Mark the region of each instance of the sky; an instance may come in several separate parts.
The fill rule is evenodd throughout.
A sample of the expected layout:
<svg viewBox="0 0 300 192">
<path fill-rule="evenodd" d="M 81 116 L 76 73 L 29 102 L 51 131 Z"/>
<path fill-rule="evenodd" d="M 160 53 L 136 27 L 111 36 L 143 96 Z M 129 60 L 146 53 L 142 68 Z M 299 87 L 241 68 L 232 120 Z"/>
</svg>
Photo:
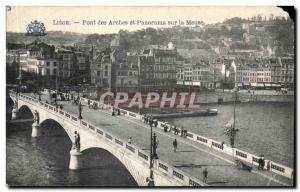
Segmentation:
<svg viewBox="0 0 300 192">
<path fill-rule="evenodd" d="M 260 14 L 267 17 L 271 14 L 278 16 L 288 17 L 288 14 L 281 9 L 274 6 L 261 6 L 257 7 L 253 6 L 241 7 L 225 6 L 214 6 L 174 7 L 165 6 L 161 7 L 103 7 L 87 6 L 81 7 L 47 6 L 37 7 L 39 6 L 19 6 L 15 7 L 11 7 L 10 11 L 6 11 L 6 32 L 18 32 L 25 33 L 27 25 L 32 21 L 37 20 L 44 23 L 47 31 L 64 31 L 89 34 L 94 33 L 104 34 L 111 33 L 117 33 L 120 29 L 132 31 L 144 28 L 151 27 L 171 27 L 178 24 L 171 23 L 171 25 L 137 25 L 137 23 L 129 25 L 131 20 L 154 21 L 176 21 L 181 20 L 185 22 L 187 20 L 198 21 L 202 21 L 206 24 L 210 24 L 219 22 L 223 22 L 226 18 L 239 17 L 247 19 L 249 17 L 256 16 Z M 110 20 L 115 21 L 119 20 L 128 21 L 128 25 L 108 25 Z M 69 21 L 70 25 L 54 25 L 58 21 Z M 105 25 L 98 25 L 99 20 L 108 22 Z M 89 24 L 96 24 L 94 25 L 86 25 Z"/>
</svg>

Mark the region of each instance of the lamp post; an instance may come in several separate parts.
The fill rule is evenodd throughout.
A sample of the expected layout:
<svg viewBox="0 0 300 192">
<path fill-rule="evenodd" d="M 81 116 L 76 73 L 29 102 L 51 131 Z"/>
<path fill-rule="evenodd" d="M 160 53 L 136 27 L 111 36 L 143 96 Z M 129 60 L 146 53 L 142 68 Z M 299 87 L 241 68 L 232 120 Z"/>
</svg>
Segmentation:
<svg viewBox="0 0 300 192">
<path fill-rule="evenodd" d="M 151 115 L 150 124 L 150 175 L 148 179 L 147 177 L 148 181 L 148 186 L 153 187 L 154 187 L 153 169 L 153 141 L 152 130 L 152 126 L 153 120 Z"/>
<path fill-rule="evenodd" d="M 80 99 L 80 89 L 78 83 L 77 85 L 77 100 L 78 104 L 79 114 L 78 118 L 81 119 L 82 119 L 82 114 L 81 116 L 82 112 L 82 105 Z"/>
<path fill-rule="evenodd" d="M 56 69 L 55 80 L 56 88 L 56 92 L 58 95 L 59 89 L 59 71 L 60 70 Z"/>
<path fill-rule="evenodd" d="M 151 115 L 150 120 L 150 175 L 148 179 L 148 186 L 154 187 L 155 186 L 154 184 L 153 169 L 154 159 L 158 159 L 158 155 L 157 155 L 156 151 L 158 144 L 158 142 L 157 137 L 155 133 L 153 135 L 153 119 L 152 115 Z M 152 106 L 151 108 L 151 114 L 152 114 Z"/>
<path fill-rule="evenodd" d="M 38 100 L 41 101 L 41 93 L 42 92 L 38 91 Z"/>
<path fill-rule="evenodd" d="M 79 101 L 78 106 L 78 110 L 79 114 L 78 117 L 81 121 L 82 117 L 82 105 L 80 101 L 79 100 L 78 98 L 78 103 Z"/>
<path fill-rule="evenodd" d="M 140 72 L 141 74 L 140 68 L 141 70 L 140 63 L 140 58 L 138 55 L 138 88 L 140 92 L 141 96 L 142 95 L 141 86 L 141 81 Z M 139 114 L 141 114 L 141 109 L 139 106 Z"/>
<path fill-rule="evenodd" d="M 152 144 L 153 152 L 152 151 L 153 155 L 153 159 L 158 159 L 158 156 L 156 152 L 157 146 L 158 146 L 158 142 L 157 138 L 156 133 L 153 133 L 153 135 L 152 140 L 153 140 Z"/>
<path fill-rule="evenodd" d="M 18 68 L 19 66 L 17 81 L 18 79 L 18 92 L 21 92 L 22 82 L 22 67 L 20 61 L 20 53 L 18 50 L 17 54 L 18 64 L 19 65 Z"/>
<path fill-rule="evenodd" d="M 234 104 L 233 119 L 233 123 L 231 127 L 229 135 L 230 137 L 230 144 L 232 148 L 235 148 L 234 144 L 235 142 L 235 137 L 236 133 L 238 130 L 239 129 L 235 129 L 235 124 L 236 112 L 236 108 L 235 110 L 236 106 L 237 94 L 237 89 L 235 89 L 234 92 Z"/>
</svg>

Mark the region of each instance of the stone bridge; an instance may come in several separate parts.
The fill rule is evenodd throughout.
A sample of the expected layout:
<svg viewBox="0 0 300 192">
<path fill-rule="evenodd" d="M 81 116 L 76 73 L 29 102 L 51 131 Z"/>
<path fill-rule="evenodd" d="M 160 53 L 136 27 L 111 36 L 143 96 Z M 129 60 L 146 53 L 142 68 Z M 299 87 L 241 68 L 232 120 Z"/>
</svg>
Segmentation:
<svg viewBox="0 0 300 192">
<path fill-rule="evenodd" d="M 80 120 L 76 115 L 63 110 L 57 109 L 53 106 L 44 102 L 42 102 L 35 98 L 22 94 L 17 94 L 13 92 L 10 92 L 10 96 L 16 107 L 12 112 L 12 119 L 17 119 L 20 108 L 24 107 L 28 107 L 32 113 L 38 112 L 39 116 L 39 122 L 34 122 L 32 126 L 32 137 L 38 137 L 41 135 L 43 122 L 50 119 L 55 121 L 61 125 L 73 143 L 75 142 L 74 133 L 76 131 L 80 133 L 80 142 L 81 146 L 79 151 L 75 149 L 70 149 L 70 159 L 69 168 L 74 170 L 77 169 L 89 167 L 89 162 L 83 158 L 86 150 L 93 148 L 99 148 L 107 150 L 119 160 L 127 169 L 139 186 L 147 186 L 147 179 L 150 174 L 150 161 L 149 154 L 135 146 L 130 144 L 123 140 L 116 137 L 111 134 L 106 132 L 100 128 L 95 126 L 84 120 Z M 153 169 L 155 186 L 164 186 L 205 185 L 203 182 L 169 166 L 165 163 L 159 160 L 154 160 L 154 167 Z"/>
<path fill-rule="evenodd" d="M 45 101 L 50 97 L 46 94 L 41 96 L 40 102 L 38 97 L 31 93 L 21 93 L 17 94 L 11 90 L 9 95 L 15 104 L 12 114 L 12 119 L 17 119 L 20 108 L 24 107 L 28 107 L 32 114 L 39 113 L 39 121 L 32 124 L 32 137 L 38 137 L 42 134 L 43 122 L 50 119 L 61 125 L 73 143 L 75 139 L 74 134 L 75 131 L 79 132 L 81 140 L 81 145 L 80 150 L 70 149 L 70 158 L 69 169 L 76 169 L 85 168 L 89 167 L 89 160 L 84 157 L 85 152 L 89 149 L 94 148 L 106 149 L 122 163 L 133 177 L 139 186 L 147 186 L 147 179 L 150 175 L 150 127 L 141 121 L 140 115 L 129 112 L 122 111 L 120 116 L 112 116 L 110 111 L 105 109 L 97 110 L 91 109 L 87 106 L 83 106 L 82 119 L 78 119 L 78 107 L 69 101 L 58 101 L 63 105 L 63 109 L 57 108 Z M 153 170 L 155 186 L 293 186 L 293 180 L 270 171 L 258 170 L 254 167 L 251 172 L 237 168 L 235 161 L 237 157 L 219 150 L 214 150 L 214 146 L 205 145 L 193 139 L 183 138 L 157 128 L 153 128 L 158 138 L 159 142 L 157 153 L 159 158 L 154 160 Z M 203 181 L 203 171 L 205 167 L 208 171 L 208 180 L 205 184 Z M 172 143 L 175 138 L 178 142 L 178 150 L 175 154 L 173 150 Z M 127 141 L 129 137 L 133 137 L 133 141 L 130 145 Z"/>
</svg>

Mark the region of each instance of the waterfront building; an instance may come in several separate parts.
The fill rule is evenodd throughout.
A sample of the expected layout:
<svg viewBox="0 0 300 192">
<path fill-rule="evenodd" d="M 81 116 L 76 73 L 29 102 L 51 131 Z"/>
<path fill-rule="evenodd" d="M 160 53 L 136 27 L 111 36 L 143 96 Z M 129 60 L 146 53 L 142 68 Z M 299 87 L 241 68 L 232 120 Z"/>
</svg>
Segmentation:
<svg viewBox="0 0 300 192">
<path fill-rule="evenodd" d="M 52 76 L 56 76 L 58 73 L 58 63 L 57 59 L 45 58 L 34 58 L 30 57 L 29 59 L 28 57 L 27 71 L 33 73 L 37 74 L 41 76 L 48 76 L 46 77 Z"/>
<path fill-rule="evenodd" d="M 75 61 L 74 62 L 73 52 L 70 50 L 63 48 L 58 48 L 57 53 L 57 55 L 59 63 L 59 76 L 63 81 L 63 79 L 67 79 L 71 77 L 75 74 L 75 69 L 74 65 Z"/>
<path fill-rule="evenodd" d="M 7 51 L 6 56 L 6 62 L 7 66 L 20 69 L 19 68 L 19 62 L 23 71 L 27 71 L 27 61 L 29 54 L 29 52 L 25 49 L 14 49 L 16 50 L 11 50 Z M 16 64 L 17 62 L 17 66 L 13 66 L 13 64 Z"/>
<path fill-rule="evenodd" d="M 177 65 L 176 63 L 176 77 L 177 85 L 183 85 L 184 81 L 184 67 L 185 61 L 176 61 Z"/>
<path fill-rule="evenodd" d="M 27 45 L 26 48 L 29 52 L 29 57 L 34 58 L 50 59 L 54 59 L 56 56 L 55 50 L 55 46 L 53 45 L 49 45 L 43 42 L 34 41 L 33 43 Z"/>
<path fill-rule="evenodd" d="M 288 56 L 286 57 L 278 57 L 276 60 L 274 59 L 271 66 L 272 68 L 271 72 L 272 74 L 272 82 L 277 83 L 285 84 L 288 85 L 292 85 L 294 82 L 294 67 L 295 65 L 293 56 Z"/>
<path fill-rule="evenodd" d="M 202 62 L 204 61 L 200 62 L 199 62 L 193 65 L 192 72 L 192 77 L 193 85 L 208 88 L 212 88 L 213 86 L 213 67 L 207 62 Z"/>
<path fill-rule="evenodd" d="M 173 88 L 176 84 L 176 66 L 177 50 L 173 44 L 169 43 L 166 47 L 155 46 L 151 46 L 150 48 L 142 50 L 139 54 L 138 57 L 139 74 L 140 80 L 140 84 L 143 90 L 158 89 L 168 89 Z"/>
<path fill-rule="evenodd" d="M 56 76 L 58 73 L 58 62 L 55 51 L 55 47 L 53 45 L 49 45 L 43 42 L 34 41 L 34 42 L 30 44 L 26 47 L 28 51 L 27 62 L 27 67 L 22 68 L 22 70 L 40 75 L 49 77 L 50 76 Z"/>
<path fill-rule="evenodd" d="M 111 72 L 112 68 L 111 55 L 111 49 L 109 48 L 106 49 L 101 51 L 97 53 L 95 53 L 95 55 L 92 59 L 90 67 L 91 73 L 90 71 L 91 79 L 91 83 L 97 86 L 97 87 L 101 87 L 103 89 L 109 91 L 111 91 Z"/>
<path fill-rule="evenodd" d="M 211 64 L 210 66 L 208 61 L 199 61 L 201 62 L 191 63 L 187 63 L 181 64 L 177 66 L 177 84 L 179 85 L 183 85 L 199 87 L 212 88 L 214 84 L 213 77 L 214 79 L 214 69 L 212 65 Z"/>
<path fill-rule="evenodd" d="M 89 55 L 86 54 L 82 51 L 77 50 L 75 51 L 74 52 L 74 60 L 76 64 L 75 69 L 75 75 L 79 78 L 77 79 L 79 83 L 89 83 L 90 81 L 90 68 Z"/>
<path fill-rule="evenodd" d="M 125 61 L 123 62 L 118 62 L 116 65 L 116 79 L 115 86 L 117 91 L 129 91 L 127 92 L 137 91 L 138 87 L 138 78 L 139 80 L 138 73 L 138 55 L 135 53 L 127 53 L 127 56 Z"/>
<path fill-rule="evenodd" d="M 64 47 L 62 48 L 58 48 L 56 52 L 57 52 L 57 56 L 59 63 L 59 77 L 61 80 L 65 80 L 66 84 L 76 84 L 89 83 L 90 81 L 90 68 L 89 55 L 80 50 L 79 50 L 74 47 Z"/>
</svg>

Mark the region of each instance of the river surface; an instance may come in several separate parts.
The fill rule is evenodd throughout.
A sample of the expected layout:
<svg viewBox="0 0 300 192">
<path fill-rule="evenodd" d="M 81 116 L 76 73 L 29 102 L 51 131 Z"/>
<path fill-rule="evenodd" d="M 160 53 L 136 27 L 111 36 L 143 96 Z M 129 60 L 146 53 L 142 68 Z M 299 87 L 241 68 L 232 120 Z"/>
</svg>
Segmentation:
<svg viewBox="0 0 300 192">
<path fill-rule="evenodd" d="M 235 147 L 256 155 L 264 155 L 266 159 L 270 159 L 278 163 L 291 167 L 293 167 L 294 157 L 294 103 L 241 103 L 236 105 L 236 128 L 240 130 L 236 133 Z M 223 141 L 227 144 L 229 144 L 229 139 L 224 133 L 225 129 L 224 125 L 233 117 L 233 104 L 225 104 L 221 105 L 216 105 L 200 106 L 201 109 L 212 108 L 218 109 L 218 116 L 200 117 L 170 118 L 163 119 L 173 125 L 182 126 L 189 131 L 219 141 Z"/>
<path fill-rule="evenodd" d="M 33 122 L 29 119 L 33 117 L 27 110 L 21 118 L 23 121 L 7 122 L 6 145 L 6 180 L 8 185 L 13 186 L 137 186 L 137 185 L 133 178 L 123 165 L 107 151 L 98 149 L 92 149 L 86 152 L 86 156 L 90 159 L 91 168 L 79 170 L 68 170 L 70 156 L 69 152 L 71 148 L 71 142 L 62 127 L 55 123 L 50 121 L 43 124 L 43 131 L 46 136 L 43 136 L 35 139 L 31 138 L 31 126 Z M 6 118 L 10 118 L 10 114 L 8 114 Z M 9 106 L 7 111 L 11 110 Z"/>
</svg>

